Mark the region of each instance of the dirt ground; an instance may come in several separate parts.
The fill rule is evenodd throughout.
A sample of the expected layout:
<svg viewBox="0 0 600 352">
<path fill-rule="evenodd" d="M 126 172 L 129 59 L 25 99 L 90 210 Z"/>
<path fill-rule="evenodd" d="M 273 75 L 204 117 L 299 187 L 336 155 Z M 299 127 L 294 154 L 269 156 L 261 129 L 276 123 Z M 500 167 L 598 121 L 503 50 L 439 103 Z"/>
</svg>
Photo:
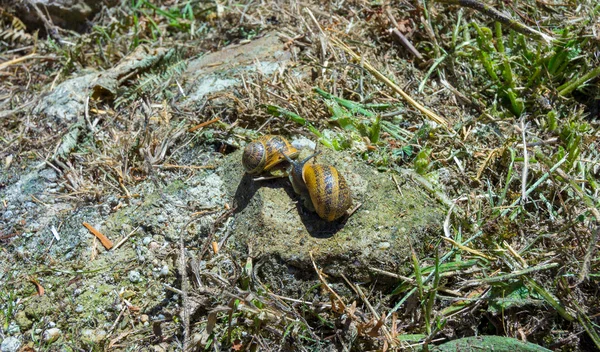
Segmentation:
<svg viewBox="0 0 600 352">
<path fill-rule="evenodd" d="M 600 73 L 600 6 L 592 2 L 524 1 L 272 2 L 141 1 L 68 6 L 6 1 L 0 13 L 0 351 L 353 351 L 427 350 L 600 351 L 599 256 L 600 97 L 597 77 Z M 299 151 L 298 161 L 320 150 L 313 163 L 335 167 L 348 184 L 353 204 L 341 219 L 328 223 L 309 208 L 290 183 L 286 161 L 259 175 L 246 174 L 241 162 L 245 146 L 262 135 L 282 135 Z"/>
</svg>

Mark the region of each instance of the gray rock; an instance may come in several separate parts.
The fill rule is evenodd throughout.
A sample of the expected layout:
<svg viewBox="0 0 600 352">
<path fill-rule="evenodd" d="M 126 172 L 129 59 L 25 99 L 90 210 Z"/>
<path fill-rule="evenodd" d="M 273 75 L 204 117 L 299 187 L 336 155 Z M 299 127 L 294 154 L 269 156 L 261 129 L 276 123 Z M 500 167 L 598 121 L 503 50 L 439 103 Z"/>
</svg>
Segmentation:
<svg viewBox="0 0 600 352">
<path fill-rule="evenodd" d="M 17 352 L 21 346 L 21 342 L 19 338 L 12 336 L 5 338 L 0 345 L 0 351 L 3 352 Z"/>
<path fill-rule="evenodd" d="M 133 283 L 137 283 L 141 281 L 141 276 L 139 272 L 134 270 L 131 270 L 128 275 L 128 279 Z"/>
<path fill-rule="evenodd" d="M 208 54 L 190 62 L 184 75 L 188 78 L 190 83 L 186 87 L 188 94 L 188 103 L 195 104 L 208 94 L 224 90 L 241 83 L 238 75 L 258 71 L 267 76 L 284 67 L 291 57 L 290 53 L 284 49 L 284 46 L 277 33 L 268 33 L 262 37 L 248 43 L 231 45 L 217 52 Z"/>
<path fill-rule="evenodd" d="M 83 342 L 87 345 L 93 345 L 98 344 L 107 337 L 107 333 L 105 330 L 101 329 L 94 330 L 92 329 L 83 329 L 81 332 L 82 343 Z"/>
<path fill-rule="evenodd" d="M 72 125 L 69 132 L 63 138 L 63 142 L 57 151 L 58 155 L 65 155 L 70 151 L 69 147 L 75 144 L 84 124 L 81 118 L 84 111 L 86 99 L 90 96 L 115 95 L 122 78 L 137 71 L 143 71 L 154 65 L 170 52 L 166 49 L 153 49 L 149 54 L 144 47 L 140 46 L 117 66 L 107 71 L 90 73 L 70 79 L 60 84 L 49 94 L 42 98 L 38 105 L 34 108 L 34 113 L 46 115 L 58 123 L 79 121 L 79 123 Z"/>
<path fill-rule="evenodd" d="M 51 182 L 55 182 L 56 181 L 58 177 L 56 172 L 54 169 L 50 168 L 45 168 L 47 169 L 44 169 L 39 172 L 39 175 L 47 181 Z"/>
<path fill-rule="evenodd" d="M 234 242 L 243 257 L 250 246 L 254 253 L 261 253 L 264 259 L 273 258 L 274 262 L 286 266 L 286 272 L 314 272 L 310 252 L 318 266 L 331 276 L 340 277 L 341 273 L 359 280 L 370 280 L 369 266 L 396 272 L 406 263 L 410 261 L 410 243 L 423 243 L 428 237 L 439 236 L 446 211 L 423 190 L 410 181 L 401 183 L 401 193 L 389 174 L 377 172 L 374 168 L 355 162 L 345 153 L 322 148 L 322 153 L 318 158 L 317 163 L 334 165 L 345 178 L 352 192 L 354 204 L 362 203 L 361 207 L 346 221 L 327 223 L 305 208 L 286 178 L 257 182 L 244 173 L 241 163 L 241 150 L 230 154 L 215 174 L 230 181 L 223 184 L 236 207 L 233 223 L 235 236 Z M 302 150 L 300 158 L 312 151 Z M 263 265 L 265 272 L 271 270 L 268 265 Z M 275 273 L 271 272 L 264 276 L 274 277 Z"/>
<path fill-rule="evenodd" d="M 20 327 L 16 321 L 11 321 L 7 329 L 6 328 L 6 333 L 10 335 L 15 335 L 20 333 Z"/>
</svg>

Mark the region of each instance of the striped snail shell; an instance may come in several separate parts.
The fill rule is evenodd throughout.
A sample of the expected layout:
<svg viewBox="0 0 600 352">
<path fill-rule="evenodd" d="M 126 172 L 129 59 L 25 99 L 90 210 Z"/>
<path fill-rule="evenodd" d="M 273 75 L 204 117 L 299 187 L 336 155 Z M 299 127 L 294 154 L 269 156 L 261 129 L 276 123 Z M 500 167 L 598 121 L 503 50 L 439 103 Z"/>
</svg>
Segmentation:
<svg viewBox="0 0 600 352">
<path fill-rule="evenodd" d="M 290 180 L 296 193 L 300 194 L 305 202 L 305 206 L 314 211 L 323 219 L 330 222 L 335 220 L 346 214 L 352 203 L 350 190 L 343 176 L 332 165 L 308 164 L 306 162 L 319 153 L 315 153 L 301 161 L 294 161 L 288 158 L 291 166 L 288 171 Z"/>
<path fill-rule="evenodd" d="M 296 158 L 298 154 L 298 150 L 291 145 L 286 139 L 280 136 L 272 135 L 267 135 L 254 140 L 245 147 L 242 158 L 242 163 L 247 173 L 252 175 L 256 175 L 271 169 L 282 161 L 286 159 L 285 155 L 290 159 Z"/>
</svg>

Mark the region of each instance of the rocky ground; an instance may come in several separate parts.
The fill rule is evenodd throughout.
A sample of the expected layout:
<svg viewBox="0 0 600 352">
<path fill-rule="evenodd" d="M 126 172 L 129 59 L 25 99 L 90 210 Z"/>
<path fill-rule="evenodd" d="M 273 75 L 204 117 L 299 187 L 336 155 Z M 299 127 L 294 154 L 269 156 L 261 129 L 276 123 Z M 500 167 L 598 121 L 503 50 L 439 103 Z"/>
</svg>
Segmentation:
<svg viewBox="0 0 600 352">
<path fill-rule="evenodd" d="M 463 2 L 448 13 L 444 5 L 401 2 L 391 7 L 358 2 L 321 4 L 206 5 L 141 1 L 136 4 L 106 4 L 101 9 L 82 1 L 68 9 L 46 3 L 46 14 L 18 16 L 39 2 L 7 3 L 2 18 L 0 74 L 6 79 L 0 91 L 0 319 L 0 351 L 90 351 L 255 350 L 344 351 L 415 349 L 447 350 L 486 348 L 529 351 L 592 350 L 597 346 L 598 303 L 597 296 L 598 147 L 597 90 L 580 83 L 563 95 L 580 71 L 594 73 L 593 40 L 564 46 L 514 25 L 503 33 L 499 21 L 487 23 L 489 14 Z M 242 167 L 242 151 L 249 142 L 266 133 L 286 136 L 300 152 L 300 159 L 319 149 L 315 162 L 335 166 L 350 185 L 353 206 L 349 215 L 330 224 L 305 207 L 287 179 L 249 176 Z M 390 39 L 389 25 L 409 36 L 418 49 L 402 46 Z M 536 2 L 526 2 L 521 9 L 532 15 L 554 13 Z M 583 1 L 577 16 L 592 17 L 600 8 Z M 588 34 L 599 25 L 592 20 L 578 29 Z M 364 54 L 356 59 L 339 39 Z M 561 76 L 556 59 L 573 72 Z M 514 55 L 500 56 L 503 40 Z M 482 26 L 461 24 L 465 17 Z"/>
</svg>

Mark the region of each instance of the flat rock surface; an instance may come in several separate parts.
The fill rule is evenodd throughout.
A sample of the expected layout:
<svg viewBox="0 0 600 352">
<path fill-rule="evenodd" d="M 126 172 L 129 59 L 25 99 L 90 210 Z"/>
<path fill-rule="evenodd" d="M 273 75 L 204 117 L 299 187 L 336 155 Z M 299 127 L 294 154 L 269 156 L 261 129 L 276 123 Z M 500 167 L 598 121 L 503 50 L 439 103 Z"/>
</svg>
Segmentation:
<svg viewBox="0 0 600 352">
<path fill-rule="evenodd" d="M 412 181 L 399 181 L 400 191 L 388 173 L 380 173 L 373 168 L 362 164 L 348 163 L 350 157 L 344 153 L 324 150 L 317 162 L 335 166 L 345 177 L 352 191 L 354 204 L 362 203 L 359 209 L 345 221 L 327 223 L 305 208 L 286 178 L 273 180 L 255 181 L 245 173 L 241 165 L 241 150 L 229 155 L 217 172 L 223 179 L 230 180 L 224 184 L 237 207 L 233 224 L 236 244 L 242 250 L 248 249 L 255 255 L 273 257 L 292 268 L 313 270 L 309 252 L 326 273 L 338 277 L 346 273 L 365 280 L 368 276 L 368 266 L 395 271 L 409 259 L 411 243 L 419 249 L 425 238 L 441 234 L 444 210 Z"/>
<path fill-rule="evenodd" d="M 266 75 L 270 75 L 279 69 L 283 68 L 290 58 L 290 53 L 285 48 L 277 33 L 272 32 L 246 43 L 228 46 L 219 51 L 207 54 L 189 62 L 185 75 L 187 79 L 188 103 L 197 103 L 208 94 L 225 90 L 242 83 L 239 76 L 245 73 L 259 71 Z"/>
</svg>

